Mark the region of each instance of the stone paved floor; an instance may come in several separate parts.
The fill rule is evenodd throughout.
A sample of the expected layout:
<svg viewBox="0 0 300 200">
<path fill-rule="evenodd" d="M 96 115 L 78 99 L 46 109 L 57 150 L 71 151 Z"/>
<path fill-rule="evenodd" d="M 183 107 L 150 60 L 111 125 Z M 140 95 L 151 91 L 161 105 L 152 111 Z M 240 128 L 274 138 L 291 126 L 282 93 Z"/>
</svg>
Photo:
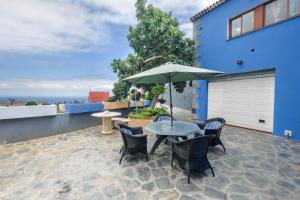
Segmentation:
<svg viewBox="0 0 300 200">
<path fill-rule="evenodd" d="M 141 158 L 127 157 L 120 166 L 118 165 L 119 151 L 121 144 L 121 139 L 118 133 L 108 136 L 99 135 L 99 127 L 88 129 L 60 135 L 13 144 L 0 145 L 0 199 L 24 200 L 29 199 L 126 199 L 134 200 L 153 199 L 235 199 L 239 200 L 250 199 L 260 200 L 277 199 L 300 199 L 300 143 L 293 142 L 263 134 L 235 128 L 225 127 L 223 134 L 223 140 L 228 151 L 224 154 L 221 148 L 210 148 L 209 157 L 215 170 L 216 178 L 212 177 L 209 170 L 204 174 L 196 174 L 192 175 L 191 185 L 187 184 L 187 178 L 181 169 L 170 167 L 170 145 L 161 145 L 154 156 L 151 156 L 149 163 Z M 149 136 L 149 147 L 153 144 L 154 136 Z"/>
</svg>

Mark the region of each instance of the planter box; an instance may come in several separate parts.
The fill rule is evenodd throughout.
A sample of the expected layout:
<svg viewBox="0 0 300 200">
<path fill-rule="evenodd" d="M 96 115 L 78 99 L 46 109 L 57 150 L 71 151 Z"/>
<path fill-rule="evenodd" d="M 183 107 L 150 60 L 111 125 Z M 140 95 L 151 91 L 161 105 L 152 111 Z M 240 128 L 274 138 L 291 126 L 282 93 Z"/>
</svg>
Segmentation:
<svg viewBox="0 0 300 200">
<path fill-rule="evenodd" d="M 129 119 L 130 121 L 128 123 L 129 126 L 136 126 L 134 127 L 138 126 L 142 126 L 143 127 L 148 125 L 154 121 L 151 119 Z"/>
<path fill-rule="evenodd" d="M 94 112 L 98 112 L 103 111 L 103 104 L 101 103 L 86 103 L 84 104 L 65 104 L 65 113 L 79 113 Z"/>
<path fill-rule="evenodd" d="M 150 100 L 145 100 L 144 102 L 144 106 L 150 106 L 152 101 Z"/>
<path fill-rule="evenodd" d="M 132 108 L 139 107 L 143 107 L 144 106 L 144 102 L 140 101 L 130 101 L 130 106 L 128 106 Z"/>
<path fill-rule="evenodd" d="M 27 118 L 35 117 L 48 116 L 53 116 L 57 115 L 57 109 L 56 105 L 37 105 L 35 106 L 18 106 L 4 107 L 0 107 L 0 120 L 8 119 Z"/>
<path fill-rule="evenodd" d="M 129 102 L 125 101 L 122 101 L 118 102 L 103 102 L 104 108 L 106 110 L 111 110 L 124 108 L 128 108 L 129 104 Z"/>
</svg>

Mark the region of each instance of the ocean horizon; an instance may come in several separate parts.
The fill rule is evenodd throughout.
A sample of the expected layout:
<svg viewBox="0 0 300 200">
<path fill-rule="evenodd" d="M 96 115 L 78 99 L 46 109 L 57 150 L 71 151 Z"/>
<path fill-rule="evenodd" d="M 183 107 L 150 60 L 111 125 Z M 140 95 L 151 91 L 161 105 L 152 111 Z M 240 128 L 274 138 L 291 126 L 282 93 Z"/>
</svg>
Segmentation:
<svg viewBox="0 0 300 200">
<path fill-rule="evenodd" d="M 74 102 L 75 100 L 81 102 L 88 102 L 88 98 L 83 96 L 64 96 L 66 97 L 60 96 L 55 97 L 51 96 L 43 96 L 39 97 L 33 96 L 0 96 L 0 103 L 4 103 L 6 102 L 8 103 L 10 98 L 16 99 L 14 100 L 17 102 L 26 102 L 31 101 L 42 102 L 50 104 L 60 103 L 69 102 Z"/>
</svg>

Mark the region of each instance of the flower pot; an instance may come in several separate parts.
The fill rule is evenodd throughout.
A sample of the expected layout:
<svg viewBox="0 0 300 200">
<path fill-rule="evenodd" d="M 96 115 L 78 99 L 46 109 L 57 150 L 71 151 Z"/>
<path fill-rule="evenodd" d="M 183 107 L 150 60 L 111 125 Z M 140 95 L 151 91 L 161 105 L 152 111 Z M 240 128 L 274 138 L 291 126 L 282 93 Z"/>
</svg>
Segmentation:
<svg viewBox="0 0 300 200">
<path fill-rule="evenodd" d="M 129 102 L 127 101 L 120 101 L 118 102 L 103 102 L 104 106 L 104 109 L 107 110 L 111 110 L 123 108 L 128 108 L 129 104 Z"/>
<path fill-rule="evenodd" d="M 134 127 L 138 126 L 142 126 L 143 127 L 148 125 L 153 122 L 153 119 L 131 119 L 130 117 L 130 121 L 128 123 L 129 126 L 136 126 Z"/>
<path fill-rule="evenodd" d="M 144 106 L 150 106 L 152 101 L 150 100 L 145 100 L 144 102 Z"/>
</svg>

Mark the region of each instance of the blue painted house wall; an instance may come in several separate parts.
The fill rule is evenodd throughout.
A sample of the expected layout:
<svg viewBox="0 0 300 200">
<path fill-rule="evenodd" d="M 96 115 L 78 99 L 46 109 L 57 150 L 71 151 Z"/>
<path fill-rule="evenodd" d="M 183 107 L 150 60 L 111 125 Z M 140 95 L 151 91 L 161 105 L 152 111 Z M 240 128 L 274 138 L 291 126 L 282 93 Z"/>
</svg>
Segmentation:
<svg viewBox="0 0 300 200">
<path fill-rule="evenodd" d="M 201 67 L 222 71 L 226 73 L 233 73 L 253 71 L 263 69 L 274 68 L 276 76 L 275 81 L 275 92 L 274 123 L 273 134 L 280 136 L 284 136 L 284 130 L 293 130 L 292 140 L 300 140 L 300 16 L 262 29 L 231 40 L 227 40 L 228 19 L 265 1 L 259 0 L 229 0 L 229 1 L 200 17 L 201 24 L 197 27 L 201 33 L 198 38 L 202 44 L 197 49 L 202 55 L 196 59 L 201 63 Z M 196 91 L 200 93 L 200 99 L 195 102 L 200 104 L 200 109 L 196 111 L 201 119 L 207 118 L 207 81 L 200 81 L 201 87 Z M 241 65 L 237 65 L 236 62 L 239 58 L 245 62 Z M 255 48 L 255 52 L 250 51 Z"/>
</svg>

